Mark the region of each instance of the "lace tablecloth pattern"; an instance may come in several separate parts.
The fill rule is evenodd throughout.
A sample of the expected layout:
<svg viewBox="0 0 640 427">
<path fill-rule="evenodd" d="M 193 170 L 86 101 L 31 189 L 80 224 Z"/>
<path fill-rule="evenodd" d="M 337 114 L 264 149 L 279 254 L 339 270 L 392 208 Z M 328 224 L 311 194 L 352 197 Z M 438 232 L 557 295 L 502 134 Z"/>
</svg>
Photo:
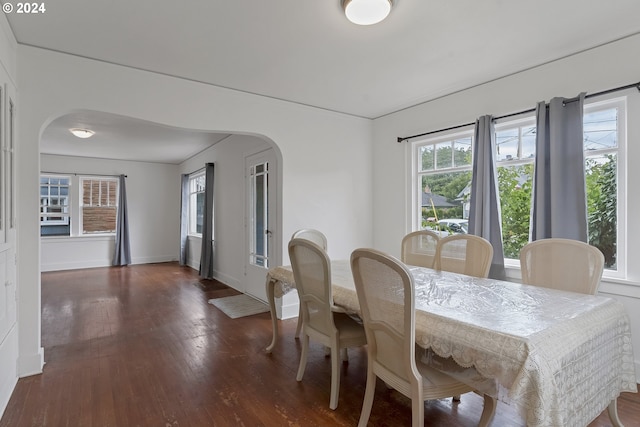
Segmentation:
<svg viewBox="0 0 640 427">
<path fill-rule="evenodd" d="M 518 406 L 529 426 L 583 426 L 594 420 L 622 391 L 637 392 L 629 319 L 623 306 L 612 298 L 580 294 L 489 279 L 482 279 L 418 267 L 410 267 L 416 289 L 416 343 L 444 358 L 452 358 L 461 367 L 473 367 L 482 376 L 496 380 L 497 398 Z M 357 313 L 359 306 L 348 261 L 331 261 L 334 303 Z M 274 289 L 277 297 L 296 287 L 290 267 L 277 267 L 269 271 L 269 277 L 280 284 Z"/>
</svg>

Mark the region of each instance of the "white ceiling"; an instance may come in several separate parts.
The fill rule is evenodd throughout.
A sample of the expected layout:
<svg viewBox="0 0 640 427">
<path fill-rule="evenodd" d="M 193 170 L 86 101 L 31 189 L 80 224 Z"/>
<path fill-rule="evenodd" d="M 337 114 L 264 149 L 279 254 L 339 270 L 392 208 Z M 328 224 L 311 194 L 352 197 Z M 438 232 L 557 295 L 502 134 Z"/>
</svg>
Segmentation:
<svg viewBox="0 0 640 427">
<path fill-rule="evenodd" d="M 41 138 L 41 152 L 47 154 L 125 160 L 134 160 L 161 163 L 178 164 L 226 138 L 228 134 L 210 133 L 180 129 L 122 116 L 102 112 L 80 111 L 65 115 L 54 120 L 44 131 Z M 79 139 L 70 133 L 70 128 L 86 128 L 94 131 L 95 135 L 87 139 Z"/>
<path fill-rule="evenodd" d="M 585 1 L 581 0 L 446 0 L 397 0 L 389 17 L 380 24 L 363 27 L 352 24 L 343 15 L 339 0 L 196 0 L 177 2 L 173 0 L 113 0 L 107 1 L 58 0 L 46 3 L 47 12 L 36 15 L 5 14 L 19 43 L 86 57 L 367 118 L 374 118 L 632 35 L 640 32 L 640 0 Z"/>
</svg>

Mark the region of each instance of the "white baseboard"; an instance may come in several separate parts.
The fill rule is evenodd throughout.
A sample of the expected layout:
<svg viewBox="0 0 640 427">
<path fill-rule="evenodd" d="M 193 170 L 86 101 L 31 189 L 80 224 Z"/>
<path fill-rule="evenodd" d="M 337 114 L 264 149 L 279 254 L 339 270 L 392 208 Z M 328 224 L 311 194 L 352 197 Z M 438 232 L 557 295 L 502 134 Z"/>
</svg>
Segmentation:
<svg viewBox="0 0 640 427">
<path fill-rule="evenodd" d="M 70 270 L 90 268 L 111 267 L 112 259 L 93 259 L 95 260 L 73 261 L 58 263 L 49 263 L 41 265 L 41 272 Z M 178 261 L 174 255 L 166 255 L 164 256 L 144 257 L 136 258 L 132 258 L 132 265 L 137 264 L 147 264 Z"/>
<path fill-rule="evenodd" d="M 298 317 L 299 311 L 299 298 L 296 291 L 294 290 L 287 293 L 280 298 L 276 298 L 275 301 L 277 318 L 283 320 Z"/>
</svg>

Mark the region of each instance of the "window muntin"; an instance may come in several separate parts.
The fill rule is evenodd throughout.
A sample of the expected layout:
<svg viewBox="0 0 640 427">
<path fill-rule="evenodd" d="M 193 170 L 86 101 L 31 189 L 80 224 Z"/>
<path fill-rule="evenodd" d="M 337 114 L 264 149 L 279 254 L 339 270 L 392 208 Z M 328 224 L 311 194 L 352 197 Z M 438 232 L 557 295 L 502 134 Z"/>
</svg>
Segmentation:
<svg viewBox="0 0 640 427">
<path fill-rule="evenodd" d="M 40 179 L 40 217 L 41 235 L 55 236 L 70 235 L 70 214 L 69 209 L 70 203 L 70 177 L 66 176 L 57 176 L 43 175 Z"/>
<path fill-rule="evenodd" d="M 108 178 L 80 177 L 81 199 L 81 207 L 80 211 L 81 215 L 82 231 L 82 235 L 94 234 L 115 233 L 116 229 L 118 190 L 118 180 L 114 178 Z"/>
<path fill-rule="evenodd" d="M 419 156 L 421 160 L 419 164 L 419 171 L 429 171 L 456 168 L 463 168 L 466 166 L 471 166 L 472 158 L 471 152 L 472 136 L 464 136 L 460 138 L 454 138 L 441 142 L 436 142 L 432 144 L 421 146 Z"/>
<path fill-rule="evenodd" d="M 619 276 L 625 271 L 621 263 L 624 259 L 624 231 L 621 217 L 624 213 L 624 200 L 619 177 L 624 176 L 624 165 L 619 158 L 623 147 L 625 123 L 625 98 L 586 103 L 583 121 L 589 231 L 589 243 L 597 247 L 604 253 L 607 275 Z M 468 218 L 468 203 L 471 179 L 471 153 L 473 129 L 453 135 L 442 135 L 426 140 L 414 142 L 413 154 L 414 164 L 412 181 L 414 188 L 413 207 L 413 229 L 434 228 L 436 220 L 442 219 L 442 214 L 458 218 Z M 520 249 L 528 242 L 535 152 L 535 116 L 495 123 L 496 159 L 501 207 L 505 259 L 513 260 L 512 265 L 516 265 Z M 455 210 L 446 211 L 435 206 L 425 206 L 424 191 L 437 194 L 449 187 L 446 197 L 449 202 L 460 202 L 460 217 Z M 462 154 L 455 154 L 453 162 L 448 158 L 452 146 L 455 153 L 457 146 L 469 148 L 459 150 Z M 452 188 L 463 189 L 454 197 L 451 192 Z M 469 179 L 464 187 L 459 180 Z M 456 161 L 458 155 L 462 161 Z"/>
<path fill-rule="evenodd" d="M 189 181 L 189 234 L 195 236 L 201 237 L 203 229 L 204 217 L 205 189 L 205 185 L 206 181 L 204 172 L 201 172 L 194 175 L 190 176 Z"/>
<path fill-rule="evenodd" d="M 531 119 L 520 123 L 514 123 L 514 126 L 504 127 L 496 126 L 496 162 L 528 159 L 533 159 L 535 155 L 535 142 L 536 130 L 535 123 L 531 123 Z"/>
</svg>

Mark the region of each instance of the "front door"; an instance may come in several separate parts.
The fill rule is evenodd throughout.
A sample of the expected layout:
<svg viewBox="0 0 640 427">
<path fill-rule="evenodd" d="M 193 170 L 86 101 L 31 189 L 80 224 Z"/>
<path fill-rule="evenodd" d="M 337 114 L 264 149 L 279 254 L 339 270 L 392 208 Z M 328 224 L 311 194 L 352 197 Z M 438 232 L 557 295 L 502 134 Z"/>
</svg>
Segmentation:
<svg viewBox="0 0 640 427">
<path fill-rule="evenodd" d="M 276 158 L 273 148 L 245 158 L 246 188 L 246 200 L 247 210 L 245 223 L 247 255 L 245 259 L 245 265 L 246 293 L 266 301 L 265 279 L 268 268 L 272 267 L 275 261 L 276 225 L 276 209 L 277 179 Z"/>
</svg>

